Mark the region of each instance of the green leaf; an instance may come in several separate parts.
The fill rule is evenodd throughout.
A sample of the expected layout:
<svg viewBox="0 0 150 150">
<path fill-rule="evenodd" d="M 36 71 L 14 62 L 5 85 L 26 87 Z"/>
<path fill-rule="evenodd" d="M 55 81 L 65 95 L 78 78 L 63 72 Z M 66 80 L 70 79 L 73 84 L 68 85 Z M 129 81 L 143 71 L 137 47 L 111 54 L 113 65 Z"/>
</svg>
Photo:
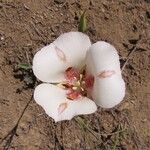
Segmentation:
<svg viewBox="0 0 150 150">
<path fill-rule="evenodd" d="M 80 19 L 78 29 L 78 31 L 83 32 L 85 32 L 87 29 L 87 22 L 85 14 L 86 11 L 84 11 L 81 16 Z"/>
<path fill-rule="evenodd" d="M 32 66 L 29 64 L 20 64 L 17 66 L 21 69 L 23 69 L 27 70 L 32 69 Z"/>
</svg>

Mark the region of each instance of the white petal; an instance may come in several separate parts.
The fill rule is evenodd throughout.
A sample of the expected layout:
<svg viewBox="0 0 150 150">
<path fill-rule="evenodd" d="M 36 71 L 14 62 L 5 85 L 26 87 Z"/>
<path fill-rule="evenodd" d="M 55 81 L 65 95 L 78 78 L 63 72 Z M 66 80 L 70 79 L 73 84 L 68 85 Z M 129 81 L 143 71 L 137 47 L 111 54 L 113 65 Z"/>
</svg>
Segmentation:
<svg viewBox="0 0 150 150">
<path fill-rule="evenodd" d="M 74 116 L 82 114 L 90 114 L 96 111 L 96 104 L 91 100 L 85 97 L 74 101 L 68 100 L 66 97 L 66 91 L 56 86 L 49 84 L 45 83 L 36 87 L 35 91 L 34 92 L 34 98 L 37 103 L 42 106 L 46 113 L 55 120 L 55 122 L 63 120 L 69 120 L 73 118 Z"/>
<path fill-rule="evenodd" d="M 94 84 L 93 90 L 92 93 L 93 98 L 96 104 L 104 108 L 111 108 L 118 104 L 123 100 L 125 93 L 125 84 L 123 80 L 123 79 L 118 76 L 115 75 L 114 77 L 106 79 L 101 80 L 97 79 L 96 80 Z"/>
<path fill-rule="evenodd" d="M 90 40 L 88 36 L 80 32 L 68 32 L 70 33 L 65 33 L 61 35 L 53 42 L 54 44 L 55 45 L 65 53 L 67 57 L 67 61 L 70 65 L 71 66 L 77 67 L 78 68 L 83 67 L 84 64 L 85 66 L 85 61 L 86 53 L 89 48 L 91 45 L 91 44 Z"/>
<path fill-rule="evenodd" d="M 65 68 L 67 68 L 65 63 L 62 63 L 57 56 L 55 48 L 56 47 L 52 44 L 49 45 L 44 47 L 39 51 L 36 53 L 33 59 L 33 66 L 32 68 L 35 76 L 40 80 L 44 82 L 57 82 L 64 81 L 64 72 Z"/>
<path fill-rule="evenodd" d="M 92 45 L 89 51 L 88 52 L 86 61 L 87 67 L 87 71 L 88 73 L 93 75 L 95 79 L 92 95 L 93 98 L 97 104 L 98 105 L 105 108 L 109 108 L 113 107 L 121 102 L 125 94 L 125 84 L 122 78 L 121 73 L 120 67 L 119 56 L 116 50 L 113 46 L 108 43 L 101 41 Z"/>
<path fill-rule="evenodd" d="M 38 51 L 34 57 L 33 62 L 33 71 L 36 77 L 40 80 L 44 82 L 60 82 L 65 80 L 64 78 L 64 74 L 65 70 L 69 67 L 77 67 L 75 68 L 82 67 L 85 63 L 85 59 L 86 53 L 89 48 L 91 45 L 91 43 L 88 36 L 82 33 L 78 32 L 68 32 L 70 33 L 65 33 L 61 35 L 51 44 L 42 48 L 39 52 Z"/>
</svg>

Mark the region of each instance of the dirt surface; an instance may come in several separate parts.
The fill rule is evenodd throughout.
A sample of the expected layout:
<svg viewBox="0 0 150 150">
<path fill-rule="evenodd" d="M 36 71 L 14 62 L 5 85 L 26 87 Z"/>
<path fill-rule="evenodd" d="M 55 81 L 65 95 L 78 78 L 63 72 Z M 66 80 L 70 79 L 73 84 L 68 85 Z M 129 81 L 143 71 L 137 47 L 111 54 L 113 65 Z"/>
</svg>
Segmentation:
<svg viewBox="0 0 150 150">
<path fill-rule="evenodd" d="M 13 150 L 86 150 L 148 150 L 150 143 L 150 54 L 150 1 L 148 0 L 61 0 L 0 0 L 0 149 L 4 150 L 8 149 Z M 134 49 L 135 50 L 132 54 L 123 72 L 123 75 L 126 82 L 126 96 L 121 104 L 115 108 L 110 110 L 100 109 L 94 114 L 80 117 L 83 119 L 77 117 L 70 121 L 65 121 L 55 124 L 53 120 L 46 115 L 41 107 L 37 105 L 33 99 L 30 101 L 34 88 L 36 85 L 35 78 L 31 76 L 32 72 L 17 69 L 18 64 L 23 63 L 31 63 L 33 56 L 37 50 L 51 42 L 62 33 L 77 30 L 79 19 L 80 10 L 87 10 L 88 28 L 87 33 L 93 41 L 104 40 L 109 42 L 117 48 L 122 62 L 126 61 L 130 52 Z M 25 112 L 23 111 L 26 106 Z M 20 121 L 18 120 L 21 115 Z"/>
</svg>

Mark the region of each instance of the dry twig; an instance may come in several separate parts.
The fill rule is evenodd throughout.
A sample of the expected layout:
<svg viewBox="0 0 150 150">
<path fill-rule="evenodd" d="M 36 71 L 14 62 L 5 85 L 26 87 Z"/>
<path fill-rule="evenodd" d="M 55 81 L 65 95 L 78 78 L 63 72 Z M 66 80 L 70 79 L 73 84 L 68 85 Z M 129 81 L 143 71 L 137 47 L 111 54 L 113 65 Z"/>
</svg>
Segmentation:
<svg viewBox="0 0 150 150">
<path fill-rule="evenodd" d="M 127 58 L 122 67 L 121 70 L 123 72 L 130 58 L 136 50 L 136 45 L 128 55 Z"/>
</svg>

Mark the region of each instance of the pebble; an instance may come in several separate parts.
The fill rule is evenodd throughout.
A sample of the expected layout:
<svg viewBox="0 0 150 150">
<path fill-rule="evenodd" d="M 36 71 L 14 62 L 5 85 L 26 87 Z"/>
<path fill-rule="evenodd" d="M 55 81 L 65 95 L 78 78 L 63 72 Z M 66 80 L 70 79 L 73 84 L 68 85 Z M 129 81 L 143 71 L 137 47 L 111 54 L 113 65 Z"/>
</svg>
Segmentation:
<svg viewBox="0 0 150 150">
<path fill-rule="evenodd" d="M 5 39 L 4 36 L 1 36 L 0 39 L 2 41 Z"/>
</svg>

